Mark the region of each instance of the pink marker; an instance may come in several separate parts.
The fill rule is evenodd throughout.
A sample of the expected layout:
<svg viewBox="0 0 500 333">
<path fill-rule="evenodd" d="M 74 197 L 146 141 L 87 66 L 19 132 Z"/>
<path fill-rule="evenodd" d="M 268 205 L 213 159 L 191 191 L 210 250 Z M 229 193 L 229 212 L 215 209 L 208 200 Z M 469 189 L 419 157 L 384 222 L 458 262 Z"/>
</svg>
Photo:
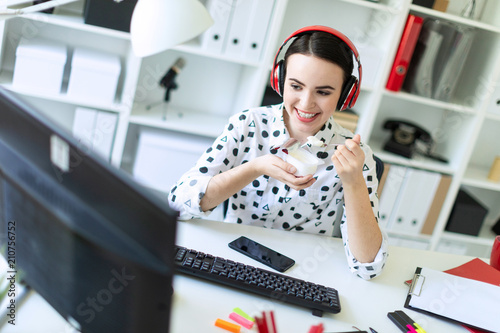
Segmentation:
<svg viewBox="0 0 500 333">
<path fill-rule="evenodd" d="M 254 323 L 254 322 L 251 321 L 234 312 L 232 312 L 229 316 L 229 318 L 233 320 L 244 327 L 248 329 L 250 329 L 253 327 Z"/>
</svg>

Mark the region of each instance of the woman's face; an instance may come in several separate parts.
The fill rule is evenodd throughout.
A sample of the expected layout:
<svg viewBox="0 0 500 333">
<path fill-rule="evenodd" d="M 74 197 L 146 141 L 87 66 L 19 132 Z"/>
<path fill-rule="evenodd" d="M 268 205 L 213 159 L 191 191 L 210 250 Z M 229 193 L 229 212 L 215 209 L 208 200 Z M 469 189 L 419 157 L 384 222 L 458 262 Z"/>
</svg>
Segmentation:
<svg viewBox="0 0 500 333">
<path fill-rule="evenodd" d="M 283 95 L 286 112 L 284 114 L 284 120 L 291 137 L 303 142 L 307 141 L 307 137 L 315 135 L 329 118 L 335 111 L 341 92 L 343 81 L 343 69 L 338 65 L 312 55 L 294 54 L 288 57 Z"/>
</svg>

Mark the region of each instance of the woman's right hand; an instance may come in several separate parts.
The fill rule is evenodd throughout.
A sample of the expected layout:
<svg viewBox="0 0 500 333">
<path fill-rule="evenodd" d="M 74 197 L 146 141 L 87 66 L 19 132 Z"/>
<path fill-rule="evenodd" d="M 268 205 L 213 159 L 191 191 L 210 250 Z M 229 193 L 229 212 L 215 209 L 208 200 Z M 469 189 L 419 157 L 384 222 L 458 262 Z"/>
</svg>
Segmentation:
<svg viewBox="0 0 500 333">
<path fill-rule="evenodd" d="M 308 175 L 301 177 L 295 176 L 296 168 L 291 164 L 276 156 L 271 154 L 266 154 L 255 159 L 249 163 L 253 163 L 260 174 L 267 175 L 284 183 L 296 190 L 304 189 L 311 186 L 316 180 L 312 175 Z"/>
</svg>

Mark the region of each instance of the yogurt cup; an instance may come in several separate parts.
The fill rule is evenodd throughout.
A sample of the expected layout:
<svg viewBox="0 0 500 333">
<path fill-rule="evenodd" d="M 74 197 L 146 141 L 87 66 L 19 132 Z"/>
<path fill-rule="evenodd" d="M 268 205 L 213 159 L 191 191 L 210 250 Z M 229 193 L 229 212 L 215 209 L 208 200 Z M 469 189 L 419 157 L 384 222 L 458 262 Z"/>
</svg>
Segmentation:
<svg viewBox="0 0 500 333">
<path fill-rule="evenodd" d="M 295 150 L 289 151 L 285 161 L 295 166 L 297 170 L 295 174 L 297 176 L 304 176 L 310 174 L 314 175 L 317 169 L 318 165 L 323 164 L 323 161 L 319 159 L 311 153 L 304 149 L 300 148 Z"/>
</svg>

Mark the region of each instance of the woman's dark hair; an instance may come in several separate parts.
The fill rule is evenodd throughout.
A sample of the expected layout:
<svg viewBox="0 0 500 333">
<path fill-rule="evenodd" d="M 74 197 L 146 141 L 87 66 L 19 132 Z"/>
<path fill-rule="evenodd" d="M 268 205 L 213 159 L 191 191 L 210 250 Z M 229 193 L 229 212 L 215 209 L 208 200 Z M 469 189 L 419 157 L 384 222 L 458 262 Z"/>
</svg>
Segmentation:
<svg viewBox="0 0 500 333">
<path fill-rule="evenodd" d="M 351 76 L 354 68 L 353 59 L 353 53 L 347 44 L 339 38 L 327 32 L 319 31 L 315 31 L 310 33 L 306 33 L 296 38 L 295 38 L 285 53 L 283 69 L 286 71 L 288 57 L 293 54 L 312 55 L 338 65 L 343 69 L 344 74 L 343 87 Z"/>
</svg>

